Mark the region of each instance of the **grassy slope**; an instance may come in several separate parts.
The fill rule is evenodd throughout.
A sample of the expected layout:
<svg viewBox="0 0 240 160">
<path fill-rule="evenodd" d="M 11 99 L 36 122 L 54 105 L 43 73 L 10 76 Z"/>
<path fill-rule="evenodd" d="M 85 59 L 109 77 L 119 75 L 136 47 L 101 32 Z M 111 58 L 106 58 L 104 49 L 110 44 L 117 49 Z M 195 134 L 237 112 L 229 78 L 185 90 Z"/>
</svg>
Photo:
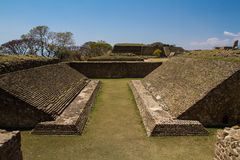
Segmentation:
<svg viewBox="0 0 240 160">
<path fill-rule="evenodd" d="M 234 62 L 240 62 L 240 50 L 204 50 L 200 51 L 192 51 L 181 56 L 194 58 L 207 59 L 220 60 Z"/>
<path fill-rule="evenodd" d="M 197 137 L 146 137 L 145 131 L 140 118 L 138 110 L 130 90 L 127 84 L 129 79 L 110 80 L 102 80 L 102 87 L 91 115 L 86 128 L 82 136 L 41 136 L 31 135 L 27 132 L 22 133 L 22 147 L 25 160 L 56 160 L 60 159 L 69 160 L 121 160 L 160 160 L 208 160 L 213 158 L 215 138 L 216 129 L 210 129 L 211 135 L 209 136 Z"/>
<path fill-rule="evenodd" d="M 25 55 L 1 55 L 0 53 L 0 62 L 13 62 L 18 61 L 33 60 L 48 60 L 49 58 L 39 56 Z"/>
<path fill-rule="evenodd" d="M 93 57 L 88 59 L 88 61 L 143 61 L 144 59 L 142 57 L 138 56 L 128 56 L 114 55 L 116 56 L 102 55 L 104 56 Z"/>
</svg>

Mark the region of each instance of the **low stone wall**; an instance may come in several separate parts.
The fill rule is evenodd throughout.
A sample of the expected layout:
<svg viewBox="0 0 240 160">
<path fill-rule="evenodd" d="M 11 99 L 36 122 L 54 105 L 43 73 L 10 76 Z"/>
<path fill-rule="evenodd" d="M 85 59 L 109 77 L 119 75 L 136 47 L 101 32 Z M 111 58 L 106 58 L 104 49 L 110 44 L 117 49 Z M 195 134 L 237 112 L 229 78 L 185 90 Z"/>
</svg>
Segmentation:
<svg viewBox="0 0 240 160">
<path fill-rule="evenodd" d="M 103 62 L 97 61 L 95 62 L 72 62 L 68 63 L 71 67 L 77 70 L 89 78 L 143 78 L 157 68 L 163 63 L 159 62 Z"/>
<path fill-rule="evenodd" d="M 50 64 L 54 64 L 59 63 L 59 60 L 57 59 L 51 59 L 47 60 L 25 60 L 21 61 L 5 62 L 0 62 L 0 74 L 3 74 L 16 71 L 21 70 L 37 67 L 44 65 Z"/>
<path fill-rule="evenodd" d="M 158 104 L 152 96 L 149 91 L 148 92 L 142 84 L 140 80 L 135 80 L 130 82 L 130 87 L 132 91 L 141 116 L 144 125 L 148 136 L 177 136 L 198 135 L 208 135 L 208 131 L 205 129 L 201 123 L 197 121 L 187 120 L 179 120 L 171 116 L 164 108 L 164 103 Z"/>
<path fill-rule="evenodd" d="M 89 82 L 89 83 L 79 94 L 70 104 L 58 118 L 54 121 L 43 122 L 38 124 L 34 129 L 32 133 L 34 134 L 49 135 L 75 135 L 82 134 L 84 128 L 88 118 L 88 116 L 90 112 L 94 102 L 96 98 L 97 93 L 100 86 L 100 81 L 96 80 L 93 80 Z"/>
<path fill-rule="evenodd" d="M 21 143 L 21 139 L 20 132 L 16 131 L 12 132 L 7 132 L 3 130 L 0 130 L 0 160 L 22 160 Z"/>
<path fill-rule="evenodd" d="M 215 156 L 214 160 L 240 160 L 240 126 L 236 126 L 231 128 L 226 128 L 222 131 L 219 131 L 217 135 L 217 140 L 215 152 Z"/>
</svg>

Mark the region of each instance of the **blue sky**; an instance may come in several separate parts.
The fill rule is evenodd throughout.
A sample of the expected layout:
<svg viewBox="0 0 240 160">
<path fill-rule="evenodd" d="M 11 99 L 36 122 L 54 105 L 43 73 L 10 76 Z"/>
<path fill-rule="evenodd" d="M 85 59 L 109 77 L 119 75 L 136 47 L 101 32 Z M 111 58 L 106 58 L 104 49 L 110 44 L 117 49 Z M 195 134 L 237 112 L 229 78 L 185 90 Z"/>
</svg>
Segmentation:
<svg viewBox="0 0 240 160">
<path fill-rule="evenodd" d="M 23 34 L 27 32 L 33 27 L 39 25 L 46 25 L 50 27 L 51 31 L 71 31 L 74 35 L 76 43 L 80 45 L 87 41 L 104 40 L 112 44 L 122 42 L 145 43 L 151 43 L 156 41 L 160 41 L 181 46 L 187 49 L 197 49 L 212 48 L 213 46 L 230 45 L 234 39 L 240 39 L 240 0 L 0 0 L 0 44 L 10 40 L 19 38 Z"/>
</svg>

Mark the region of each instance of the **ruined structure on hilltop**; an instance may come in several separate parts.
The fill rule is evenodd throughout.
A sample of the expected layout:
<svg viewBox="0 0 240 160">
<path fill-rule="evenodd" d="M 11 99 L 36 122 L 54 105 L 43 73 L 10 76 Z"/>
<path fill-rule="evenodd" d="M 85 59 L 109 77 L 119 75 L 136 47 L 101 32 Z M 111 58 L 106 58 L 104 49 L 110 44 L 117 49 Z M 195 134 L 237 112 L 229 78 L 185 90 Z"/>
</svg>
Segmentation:
<svg viewBox="0 0 240 160">
<path fill-rule="evenodd" d="M 240 101 L 239 97 L 240 91 L 240 63 L 236 62 L 231 62 L 211 60 L 201 59 L 183 58 L 177 57 L 179 58 L 173 58 L 162 65 L 147 76 L 141 81 L 133 81 L 131 85 L 134 92 L 137 103 L 142 100 L 138 105 L 142 113 L 146 128 L 150 128 L 149 135 L 182 135 L 184 130 L 186 135 L 191 134 L 197 134 L 193 131 L 205 133 L 200 130 L 195 128 L 195 126 L 199 122 L 198 127 L 200 127 L 200 123 L 206 126 L 225 126 L 234 125 L 240 122 Z M 181 126 L 173 128 L 174 131 L 161 130 L 165 125 L 172 126 Z M 144 103 L 148 94 L 149 102 Z M 196 121 L 194 128 L 191 121 Z M 142 90 L 140 90 L 140 86 L 142 86 Z M 183 129 L 183 125 L 187 126 Z M 192 130 L 186 130 L 192 128 Z"/>
<path fill-rule="evenodd" d="M 215 47 L 215 49 L 221 49 L 226 50 L 230 50 L 234 49 L 234 50 L 239 48 L 238 43 L 240 41 L 236 40 L 234 41 L 232 46 L 227 46 L 219 47 Z"/>
<path fill-rule="evenodd" d="M 239 41 L 237 40 L 235 41 L 234 41 L 233 45 L 233 49 L 238 49 Z"/>
<path fill-rule="evenodd" d="M 179 54 L 184 52 L 184 49 L 180 47 L 177 47 L 173 45 L 164 44 L 160 42 L 158 42 L 151 44 L 147 45 L 141 44 L 123 44 L 125 43 L 120 44 L 116 44 L 114 47 L 112 52 L 115 53 L 122 54 L 127 53 L 131 53 L 137 55 L 145 55 L 152 56 L 155 50 L 159 49 L 163 52 L 165 57 L 169 57 L 172 52 L 176 53 L 174 54 Z"/>
</svg>

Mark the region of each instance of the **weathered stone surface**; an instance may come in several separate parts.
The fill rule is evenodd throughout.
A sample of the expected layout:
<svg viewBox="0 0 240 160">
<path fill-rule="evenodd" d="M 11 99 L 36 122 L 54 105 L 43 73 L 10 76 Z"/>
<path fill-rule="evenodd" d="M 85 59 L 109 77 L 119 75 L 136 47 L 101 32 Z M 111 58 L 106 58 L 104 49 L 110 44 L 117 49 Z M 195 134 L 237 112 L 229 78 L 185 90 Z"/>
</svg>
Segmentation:
<svg viewBox="0 0 240 160">
<path fill-rule="evenodd" d="M 21 137 L 20 132 L 16 131 L 12 132 L 7 132 L 3 130 L 0 130 L 0 160 L 22 160 L 21 142 Z"/>
<path fill-rule="evenodd" d="M 164 103 L 165 102 L 158 103 L 152 96 L 150 92 L 145 89 L 140 80 L 135 80 L 130 82 L 130 86 L 132 90 L 134 96 L 141 116 L 148 136 L 172 136 L 193 135 L 207 135 L 208 133 L 202 125 L 198 121 L 182 120 L 178 120 L 173 117 L 166 111 L 166 107 Z"/>
<path fill-rule="evenodd" d="M 223 126 L 234 125 L 240 122 L 240 101 L 239 97 L 240 93 L 240 63 L 236 62 L 230 62 L 213 60 L 185 58 L 178 57 L 176 58 L 172 58 L 163 64 L 143 79 L 142 82 L 145 87 L 158 102 L 165 104 L 165 110 L 169 112 L 170 115 L 178 119 L 187 120 L 197 120 L 205 126 Z"/>
<path fill-rule="evenodd" d="M 99 88 L 100 82 L 96 80 L 94 80 L 88 83 L 88 84 L 79 94 L 70 104 L 64 111 L 55 121 L 43 122 L 38 124 L 35 128 L 32 133 L 37 134 L 48 134 L 65 135 L 80 134 L 82 133 L 92 106 L 94 102 L 97 92 Z"/>
<path fill-rule="evenodd" d="M 239 126 L 235 126 L 231 128 L 226 128 L 222 131 L 219 131 L 217 134 L 217 142 L 215 148 L 215 160 L 240 160 L 240 128 Z"/>
<path fill-rule="evenodd" d="M 69 64 L 70 66 L 86 76 L 90 78 L 142 78 L 149 74 L 151 72 L 162 64 L 161 62 L 121 62 L 113 61 L 105 62 L 98 61 L 94 62 L 70 62 Z"/>
<path fill-rule="evenodd" d="M 70 67 L 65 64 L 56 64 L 52 65 L 48 65 L 4 74 L 0 76 L 0 100 L 4 103 L 0 103 L 0 127 L 5 128 L 30 128 L 35 126 L 38 122 L 53 120 L 59 116 L 65 109 L 69 104 L 79 93 L 85 86 L 89 81 L 86 77 Z"/>
</svg>

